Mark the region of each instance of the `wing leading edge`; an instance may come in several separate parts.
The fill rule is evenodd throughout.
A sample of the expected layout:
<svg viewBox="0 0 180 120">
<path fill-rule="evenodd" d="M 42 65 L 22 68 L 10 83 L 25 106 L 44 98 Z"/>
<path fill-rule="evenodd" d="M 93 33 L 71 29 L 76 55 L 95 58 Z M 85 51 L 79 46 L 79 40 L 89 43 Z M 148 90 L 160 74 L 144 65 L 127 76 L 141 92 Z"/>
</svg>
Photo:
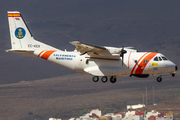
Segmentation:
<svg viewBox="0 0 180 120">
<path fill-rule="evenodd" d="M 71 44 L 76 46 L 76 50 L 80 52 L 81 54 L 82 55 L 87 53 L 87 54 L 91 56 L 96 55 L 98 55 L 104 57 L 116 57 L 112 55 L 109 51 L 109 50 L 104 47 L 92 45 L 79 42 L 80 41 L 74 41 L 69 43 L 71 43 Z"/>
</svg>

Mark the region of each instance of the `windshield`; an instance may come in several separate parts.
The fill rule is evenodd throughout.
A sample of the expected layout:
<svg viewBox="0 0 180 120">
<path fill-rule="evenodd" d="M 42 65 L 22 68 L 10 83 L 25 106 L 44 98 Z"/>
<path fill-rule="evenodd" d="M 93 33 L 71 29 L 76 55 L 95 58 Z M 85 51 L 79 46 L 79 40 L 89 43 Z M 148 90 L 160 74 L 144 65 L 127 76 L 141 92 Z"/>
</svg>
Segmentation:
<svg viewBox="0 0 180 120">
<path fill-rule="evenodd" d="M 164 60 L 169 60 L 164 56 L 162 56 L 163 61 Z"/>
<path fill-rule="evenodd" d="M 154 61 L 163 61 L 161 60 L 167 61 L 168 59 L 164 56 L 158 56 L 154 58 Z"/>
</svg>

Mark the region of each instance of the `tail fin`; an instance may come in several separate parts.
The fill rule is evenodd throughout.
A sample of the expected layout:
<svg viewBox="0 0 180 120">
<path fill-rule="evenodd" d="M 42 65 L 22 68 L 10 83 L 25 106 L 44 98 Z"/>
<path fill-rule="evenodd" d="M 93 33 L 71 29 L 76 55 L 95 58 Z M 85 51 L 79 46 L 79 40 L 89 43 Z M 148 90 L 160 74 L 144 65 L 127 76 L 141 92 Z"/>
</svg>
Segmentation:
<svg viewBox="0 0 180 120">
<path fill-rule="evenodd" d="M 41 49 L 48 50 L 58 50 L 55 48 L 50 46 L 35 40 L 34 39 L 24 20 L 21 15 L 20 12 L 16 11 L 8 11 L 8 17 L 10 33 L 11 43 L 12 49 L 10 50 L 8 50 L 8 52 L 25 51 L 32 51 L 40 49 L 43 50 Z"/>
</svg>

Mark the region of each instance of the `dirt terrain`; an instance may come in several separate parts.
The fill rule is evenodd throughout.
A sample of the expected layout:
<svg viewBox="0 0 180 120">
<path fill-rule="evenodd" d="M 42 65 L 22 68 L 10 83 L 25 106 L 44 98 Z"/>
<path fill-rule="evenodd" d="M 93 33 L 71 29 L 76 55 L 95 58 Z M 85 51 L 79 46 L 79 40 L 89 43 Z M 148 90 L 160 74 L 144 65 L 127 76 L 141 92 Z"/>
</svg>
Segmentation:
<svg viewBox="0 0 180 120">
<path fill-rule="evenodd" d="M 117 83 L 113 84 L 108 81 L 107 83 L 103 83 L 99 81 L 98 83 L 94 83 L 91 79 L 92 76 L 88 75 L 78 74 L 69 75 L 55 78 L 30 81 L 23 81 L 16 83 L 0 85 L 0 119 L 5 119 L 9 120 L 13 119 L 24 120 L 28 120 L 35 119 L 39 120 L 46 119 L 52 117 L 67 119 L 73 117 L 78 117 L 88 112 L 92 109 L 98 108 L 102 110 L 103 114 L 111 112 L 117 113 L 126 109 L 126 105 L 137 104 L 143 103 L 142 95 L 145 94 L 145 88 L 148 87 L 148 104 L 152 106 L 152 85 L 155 89 L 155 102 L 161 106 L 158 109 L 166 108 L 177 108 L 179 104 L 180 92 L 179 84 L 180 84 L 179 79 L 168 77 L 163 79 L 162 83 L 157 83 L 154 76 L 149 79 L 139 79 L 135 78 L 123 77 L 118 78 Z"/>
</svg>

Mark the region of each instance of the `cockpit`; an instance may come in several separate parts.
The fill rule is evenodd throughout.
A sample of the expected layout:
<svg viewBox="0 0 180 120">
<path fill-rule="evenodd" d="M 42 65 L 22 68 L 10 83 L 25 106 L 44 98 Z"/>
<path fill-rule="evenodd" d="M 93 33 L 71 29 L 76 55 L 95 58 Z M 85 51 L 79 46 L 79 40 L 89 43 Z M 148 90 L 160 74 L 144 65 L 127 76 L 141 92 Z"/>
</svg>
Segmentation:
<svg viewBox="0 0 180 120">
<path fill-rule="evenodd" d="M 156 56 L 154 59 L 154 61 L 164 61 L 162 60 L 167 61 L 169 60 L 164 56 Z"/>
</svg>

